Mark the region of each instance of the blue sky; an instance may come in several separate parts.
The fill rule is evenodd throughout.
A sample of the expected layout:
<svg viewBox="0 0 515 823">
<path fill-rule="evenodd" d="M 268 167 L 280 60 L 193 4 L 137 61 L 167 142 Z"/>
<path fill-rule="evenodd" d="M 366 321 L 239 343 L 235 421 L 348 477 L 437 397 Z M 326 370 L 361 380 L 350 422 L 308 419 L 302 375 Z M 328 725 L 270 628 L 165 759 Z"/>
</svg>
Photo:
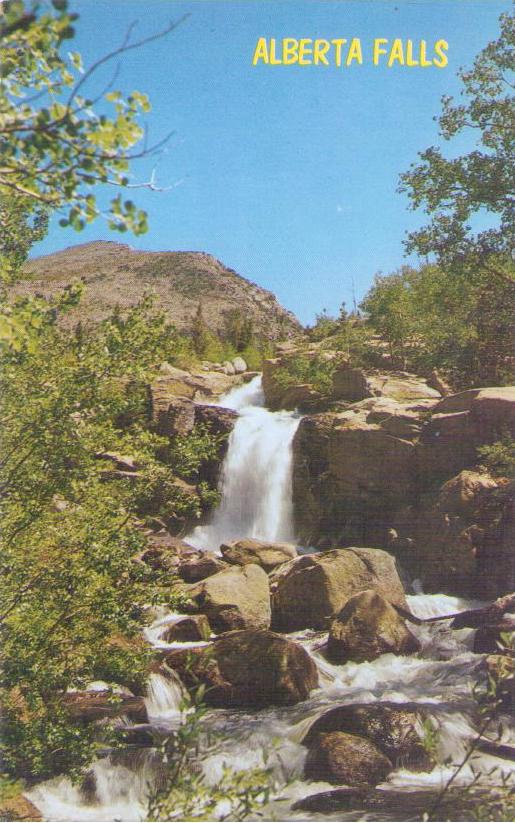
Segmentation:
<svg viewBox="0 0 515 823">
<path fill-rule="evenodd" d="M 33 249 L 36 255 L 95 239 L 121 240 L 139 249 L 207 251 L 254 282 L 275 292 L 282 303 L 307 324 L 324 308 L 335 314 L 343 300 L 351 307 L 353 290 L 359 302 L 378 271 L 389 272 L 404 262 L 402 241 L 406 231 L 422 223 L 422 216 L 409 211 L 407 197 L 396 192 L 399 172 L 407 169 L 425 147 L 440 143 L 435 121 L 443 94 L 459 94 L 458 67 L 471 64 L 476 53 L 497 34 L 499 14 L 512 6 L 503 0 L 263 0 L 72 0 L 70 6 L 80 14 L 73 49 L 81 51 L 86 64 L 118 45 L 130 20 L 139 20 L 137 35 L 146 35 L 189 12 L 189 17 L 169 37 L 126 55 L 116 87 L 127 93 L 136 88 L 149 94 L 154 108 L 148 118 L 151 136 L 157 139 L 173 129 L 174 135 L 156 167 L 158 183 L 172 188 L 162 193 L 138 192 L 137 202 L 149 212 L 150 232 L 138 238 L 112 233 L 100 220 L 79 234 L 52 224 L 48 237 Z M 372 66 L 366 54 L 363 66 L 252 66 L 252 55 L 258 37 L 360 38 L 366 49 L 375 37 L 425 39 L 431 45 L 441 37 L 449 42 L 449 66 L 443 69 Z M 134 170 L 140 179 L 146 179 L 154 163 L 143 162 Z"/>
</svg>

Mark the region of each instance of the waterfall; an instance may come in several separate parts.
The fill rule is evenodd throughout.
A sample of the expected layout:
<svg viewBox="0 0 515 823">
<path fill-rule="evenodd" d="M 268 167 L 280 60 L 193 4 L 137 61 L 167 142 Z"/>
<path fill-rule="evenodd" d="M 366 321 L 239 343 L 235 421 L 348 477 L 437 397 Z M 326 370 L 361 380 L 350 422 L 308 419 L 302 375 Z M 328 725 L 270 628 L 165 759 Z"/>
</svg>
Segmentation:
<svg viewBox="0 0 515 823">
<path fill-rule="evenodd" d="M 300 420 L 296 413 L 287 411 L 271 412 L 265 408 L 260 376 L 232 391 L 220 401 L 220 405 L 238 411 L 239 417 L 229 439 L 227 454 L 223 464 L 220 485 L 221 501 L 209 524 L 197 528 L 185 539 L 197 548 L 218 551 L 221 543 L 235 539 L 251 537 L 273 542 L 294 540 L 291 475 L 292 463 L 292 441 Z"/>
</svg>

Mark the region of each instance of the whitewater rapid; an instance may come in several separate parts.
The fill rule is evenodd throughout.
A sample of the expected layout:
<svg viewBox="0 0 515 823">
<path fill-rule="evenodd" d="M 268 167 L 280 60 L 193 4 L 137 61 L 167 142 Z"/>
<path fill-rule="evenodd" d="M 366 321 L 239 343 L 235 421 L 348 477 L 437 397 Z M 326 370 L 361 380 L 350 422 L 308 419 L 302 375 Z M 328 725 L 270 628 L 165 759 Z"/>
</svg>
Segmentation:
<svg viewBox="0 0 515 823">
<path fill-rule="evenodd" d="M 423 647 L 417 656 L 403 657 L 387 654 L 371 662 L 334 665 L 327 661 L 321 648 L 327 633 L 308 630 L 288 635 L 306 649 L 318 666 L 320 685 L 306 701 L 290 707 L 272 707 L 262 710 L 211 710 L 202 721 L 207 736 L 200 765 L 207 783 L 215 785 L 227 767 L 240 772 L 257 767 L 269 769 L 272 799 L 259 815 L 264 820 L 342 820 L 373 819 L 369 813 L 364 819 L 356 810 L 319 814 L 290 810 L 294 801 L 335 787 L 327 783 L 304 782 L 303 770 L 307 749 L 300 743 L 315 718 L 334 705 L 383 701 L 422 707 L 435 728 L 440 764 L 429 773 L 413 773 L 401 768 L 391 773 L 379 789 L 408 791 L 442 787 L 476 733 L 473 720 L 476 707 L 471 693 L 483 657 L 472 652 L 474 630 L 453 631 L 447 622 L 412 627 Z M 194 530 L 186 539 L 200 548 L 217 549 L 221 543 L 235 538 L 254 537 L 269 540 L 294 540 L 291 493 L 292 441 L 300 418 L 293 412 L 270 412 L 265 410 L 260 378 L 231 392 L 218 403 L 239 412 L 239 417 L 230 438 L 221 477 L 221 502 L 209 523 Z M 93 795 L 63 776 L 40 784 L 26 794 L 48 821 L 134 821 L 146 818 L 147 797 L 163 768 L 155 748 L 107 754 L 90 766 L 90 784 L 94 786 Z M 153 674 L 149 681 L 146 702 L 151 727 L 162 735 L 184 720 L 184 690 L 176 677 Z M 406 598 L 413 613 L 422 618 L 449 614 L 475 606 L 473 602 L 450 596 L 416 594 Z M 473 768 L 484 772 L 497 767 L 495 782 L 501 782 L 501 772 L 512 780 L 515 764 L 478 753 L 461 772 L 455 785 L 465 785 L 473 778 Z M 154 622 L 144 630 L 146 638 L 157 650 L 191 646 L 163 641 L 162 634 L 180 615 L 157 609 Z M 513 723 L 506 721 L 502 742 L 515 743 Z M 374 819 L 402 820 L 402 805 L 392 814 Z M 226 807 L 219 815 L 231 820 Z"/>
</svg>

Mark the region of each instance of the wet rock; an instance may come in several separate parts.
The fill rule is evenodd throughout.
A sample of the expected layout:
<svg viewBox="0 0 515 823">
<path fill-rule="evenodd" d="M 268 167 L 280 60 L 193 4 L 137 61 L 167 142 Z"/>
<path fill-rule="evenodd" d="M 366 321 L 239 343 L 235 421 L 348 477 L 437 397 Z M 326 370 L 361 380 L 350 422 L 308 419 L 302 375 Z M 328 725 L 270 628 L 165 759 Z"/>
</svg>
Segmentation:
<svg viewBox="0 0 515 823">
<path fill-rule="evenodd" d="M 124 743 L 128 745 L 135 746 L 139 748 L 151 748 L 157 745 L 158 739 L 153 727 L 149 724 L 141 724 L 121 729 L 120 733 Z"/>
<path fill-rule="evenodd" d="M 227 564 L 214 554 L 209 552 L 202 552 L 198 551 L 185 556 L 178 564 L 177 571 L 182 580 L 188 583 L 195 583 L 205 579 L 227 568 Z"/>
<path fill-rule="evenodd" d="M 305 764 L 304 772 L 306 779 L 316 781 L 325 781 L 338 784 L 345 784 L 349 786 L 374 785 L 381 782 L 393 770 L 393 766 L 389 759 L 370 741 L 362 737 L 344 732 L 337 732 L 321 733 L 314 739 L 310 745 Z"/>
<path fill-rule="evenodd" d="M 168 643 L 177 642 L 189 642 L 210 640 L 211 632 L 211 628 L 205 615 L 191 615 L 181 618 L 169 626 L 161 636 L 161 640 Z"/>
<path fill-rule="evenodd" d="M 331 618 L 341 611 L 346 602 L 356 593 L 368 589 L 372 589 L 384 595 L 390 602 L 406 607 L 404 590 L 396 569 L 394 558 L 385 551 L 367 548 L 346 548 L 302 556 L 283 565 L 271 575 L 273 624 L 274 629 L 288 632 L 306 628 L 327 628 Z"/>
<path fill-rule="evenodd" d="M 338 663 L 371 661 L 386 653 L 401 655 L 407 655 L 420 651 L 420 643 L 407 627 L 404 621 L 386 599 L 373 590 L 367 590 L 352 596 L 331 624 L 328 638 L 327 655 L 331 662 Z"/>
<path fill-rule="evenodd" d="M 139 723 L 147 723 L 148 719 L 144 699 L 140 697 L 129 697 L 122 695 L 115 695 L 110 691 L 99 691 L 68 693 L 63 696 L 63 704 L 73 719 L 82 723 L 89 723 L 94 721 L 117 717 L 124 715 L 134 722 Z"/>
<path fill-rule="evenodd" d="M 318 687 L 318 673 L 315 663 L 302 646 L 273 632 L 261 630 L 245 630 L 230 632 L 217 639 L 209 648 L 199 648 L 195 650 L 180 650 L 167 653 L 165 659 L 168 666 L 178 672 L 182 680 L 190 687 L 203 683 L 207 686 L 205 698 L 209 705 L 220 707 L 262 707 L 272 705 L 292 705 L 307 698 L 311 690 Z"/>
<path fill-rule="evenodd" d="M 231 564 L 243 566 L 252 563 L 259 565 L 268 573 L 285 562 L 297 557 L 297 551 L 294 545 L 287 543 L 273 543 L 249 538 L 244 540 L 236 540 L 220 546 L 223 558 Z"/>
<path fill-rule="evenodd" d="M 389 758 L 396 768 L 401 767 L 414 771 L 423 771 L 430 770 L 434 764 L 424 745 L 424 730 L 423 723 L 425 719 L 423 713 L 401 705 L 375 702 L 368 704 L 352 704 L 338 706 L 326 712 L 315 720 L 303 741 L 304 745 L 310 746 L 320 733 L 339 731 L 364 737 L 371 741 Z"/>
<path fill-rule="evenodd" d="M 423 820 L 429 809 L 438 801 L 438 819 L 449 821 L 470 821 L 475 815 L 478 806 L 488 804 L 491 809 L 495 798 L 500 802 L 497 810 L 501 811 L 503 804 L 501 792 L 496 797 L 491 789 L 468 787 L 465 793 L 462 787 L 450 787 L 443 798 L 439 799 L 440 787 L 416 790 L 402 790 L 385 787 L 377 789 L 340 788 L 310 795 L 292 805 L 292 810 L 323 813 L 352 811 L 352 819 L 373 820 Z"/>
<path fill-rule="evenodd" d="M 268 577 L 265 571 L 254 563 L 244 566 L 232 566 L 217 573 L 189 588 L 188 594 L 198 611 L 206 615 L 214 631 L 220 633 L 238 628 L 269 628 L 271 619 L 270 599 Z"/>
</svg>

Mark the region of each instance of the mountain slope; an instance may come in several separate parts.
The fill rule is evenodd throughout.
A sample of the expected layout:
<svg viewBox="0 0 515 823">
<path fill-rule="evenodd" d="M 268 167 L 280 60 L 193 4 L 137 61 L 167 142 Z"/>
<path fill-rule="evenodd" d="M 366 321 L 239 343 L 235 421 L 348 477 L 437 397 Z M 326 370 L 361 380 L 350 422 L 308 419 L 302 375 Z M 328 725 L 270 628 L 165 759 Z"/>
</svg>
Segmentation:
<svg viewBox="0 0 515 823">
<path fill-rule="evenodd" d="M 294 315 L 282 307 L 272 293 L 252 283 L 225 266 L 211 255 L 199 252 L 148 252 L 132 250 L 128 245 L 109 241 L 97 241 L 72 247 L 28 261 L 25 266 L 26 278 L 15 287 L 16 295 L 39 294 L 49 297 L 74 280 L 81 279 L 87 286 L 80 308 L 69 315 L 67 322 L 72 323 L 79 319 L 97 321 L 106 316 L 118 304 L 122 310 L 137 303 L 146 291 L 156 294 L 156 304 L 165 311 L 179 330 L 189 330 L 200 303 L 205 322 L 214 331 L 223 333 L 228 316 L 238 310 L 245 318 L 252 318 L 254 331 L 258 336 L 269 339 L 283 338 L 299 332 L 301 327 Z"/>
</svg>

